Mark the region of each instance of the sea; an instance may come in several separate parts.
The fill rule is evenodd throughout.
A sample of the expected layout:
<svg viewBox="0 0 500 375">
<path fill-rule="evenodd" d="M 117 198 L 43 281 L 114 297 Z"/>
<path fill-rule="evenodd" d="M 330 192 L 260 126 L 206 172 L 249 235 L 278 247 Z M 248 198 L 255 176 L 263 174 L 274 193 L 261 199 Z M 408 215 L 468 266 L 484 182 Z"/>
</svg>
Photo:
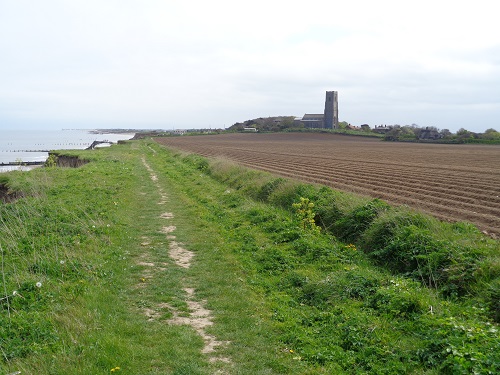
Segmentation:
<svg viewBox="0 0 500 375">
<path fill-rule="evenodd" d="M 79 130 L 72 129 L 70 130 L 0 130 L 0 172 L 16 170 L 29 170 L 31 167 L 22 166 L 23 162 L 44 162 L 48 156 L 48 151 L 54 150 L 75 149 L 84 149 L 88 147 L 95 141 L 107 141 L 115 143 L 121 140 L 127 140 L 133 137 L 135 133 L 115 133 L 89 129 Z M 13 163 L 19 164 L 19 166 L 2 166 L 2 164 Z M 106 146 L 108 144 L 103 144 L 98 147 Z"/>
</svg>

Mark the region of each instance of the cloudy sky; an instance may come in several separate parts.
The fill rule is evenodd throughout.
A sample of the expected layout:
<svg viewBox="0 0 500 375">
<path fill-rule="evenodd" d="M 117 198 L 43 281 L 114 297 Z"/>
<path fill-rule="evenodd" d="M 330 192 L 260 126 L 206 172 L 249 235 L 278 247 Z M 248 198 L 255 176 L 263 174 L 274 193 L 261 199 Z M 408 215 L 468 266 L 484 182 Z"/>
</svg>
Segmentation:
<svg viewBox="0 0 500 375">
<path fill-rule="evenodd" d="M 412 124 L 457 130 L 462 127 L 480 132 L 490 128 L 500 129 L 500 24 L 496 0 L 421 0 L 417 1 L 363 0 L 264 0 L 0 0 L 0 129 L 17 128 L 175 128 L 227 127 L 236 122 L 259 117 L 323 112 L 325 90 L 339 91 L 339 119 L 354 124 Z"/>
</svg>

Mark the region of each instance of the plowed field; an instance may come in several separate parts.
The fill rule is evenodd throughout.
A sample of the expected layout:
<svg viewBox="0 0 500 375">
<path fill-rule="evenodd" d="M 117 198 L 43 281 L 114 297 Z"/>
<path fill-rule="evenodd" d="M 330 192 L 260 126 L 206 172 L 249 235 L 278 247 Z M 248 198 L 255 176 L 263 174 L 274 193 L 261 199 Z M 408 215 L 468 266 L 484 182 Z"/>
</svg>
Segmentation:
<svg viewBox="0 0 500 375">
<path fill-rule="evenodd" d="M 275 133 L 271 134 L 229 134 L 213 136 L 193 136 L 158 138 L 157 143 L 209 157 L 223 157 L 252 168 L 268 171 L 278 175 L 326 185 L 336 189 L 376 197 L 393 204 L 404 204 L 448 221 L 468 221 L 474 223 L 482 230 L 494 236 L 500 236 L 500 145 L 451 145 L 383 142 L 375 139 L 328 134 Z"/>
</svg>

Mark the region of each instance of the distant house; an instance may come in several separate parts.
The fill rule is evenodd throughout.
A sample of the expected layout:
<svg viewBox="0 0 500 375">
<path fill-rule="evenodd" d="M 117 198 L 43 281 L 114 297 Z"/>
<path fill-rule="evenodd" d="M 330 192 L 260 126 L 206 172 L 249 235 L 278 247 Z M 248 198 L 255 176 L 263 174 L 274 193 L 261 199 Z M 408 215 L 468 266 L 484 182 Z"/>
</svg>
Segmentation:
<svg viewBox="0 0 500 375">
<path fill-rule="evenodd" d="M 442 138 L 443 136 L 437 129 L 433 128 L 426 127 L 426 128 L 421 130 L 419 134 L 419 139 L 423 139 L 424 140 L 429 139 L 434 140 Z"/>
<path fill-rule="evenodd" d="M 244 130 L 242 131 L 247 132 L 257 132 L 257 128 L 253 127 L 246 127 L 242 129 Z"/>
<path fill-rule="evenodd" d="M 375 126 L 373 130 L 373 132 L 381 134 L 384 134 L 391 130 L 394 127 L 385 125 L 381 125 L 379 126 Z"/>
</svg>

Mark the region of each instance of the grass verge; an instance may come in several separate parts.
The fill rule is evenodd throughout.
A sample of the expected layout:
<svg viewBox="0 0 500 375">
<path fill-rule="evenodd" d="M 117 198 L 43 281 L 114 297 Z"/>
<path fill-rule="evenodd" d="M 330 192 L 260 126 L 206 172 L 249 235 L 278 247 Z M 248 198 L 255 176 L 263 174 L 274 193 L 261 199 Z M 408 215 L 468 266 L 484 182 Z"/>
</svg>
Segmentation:
<svg viewBox="0 0 500 375">
<path fill-rule="evenodd" d="M 16 203 L 0 204 L 1 220 L 2 284 L 0 349 L 3 357 L 0 372 L 103 374 L 113 372 L 137 374 L 200 374 L 217 373 L 258 374 L 379 373 L 496 373 L 500 366 L 500 345 L 495 318 L 498 278 L 498 243 L 488 239 L 467 224 L 447 225 L 413 212 L 315 186 L 297 183 L 223 162 L 212 163 L 200 157 L 172 152 L 143 140 L 93 152 L 76 152 L 75 156 L 83 156 L 91 162 L 78 169 L 53 168 L 25 173 L 11 173 L 3 184 L 13 191 L 24 192 Z M 193 326 L 174 324 L 172 318 L 193 316 L 193 300 L 207 307 L 213 323 L 204 329 L 220 343 L 211 354 L 202 353 L 206 343 Z M 168 254 L 174 241 L 195 254 L 190 268 L 179 267 Z"/>
</svg>

